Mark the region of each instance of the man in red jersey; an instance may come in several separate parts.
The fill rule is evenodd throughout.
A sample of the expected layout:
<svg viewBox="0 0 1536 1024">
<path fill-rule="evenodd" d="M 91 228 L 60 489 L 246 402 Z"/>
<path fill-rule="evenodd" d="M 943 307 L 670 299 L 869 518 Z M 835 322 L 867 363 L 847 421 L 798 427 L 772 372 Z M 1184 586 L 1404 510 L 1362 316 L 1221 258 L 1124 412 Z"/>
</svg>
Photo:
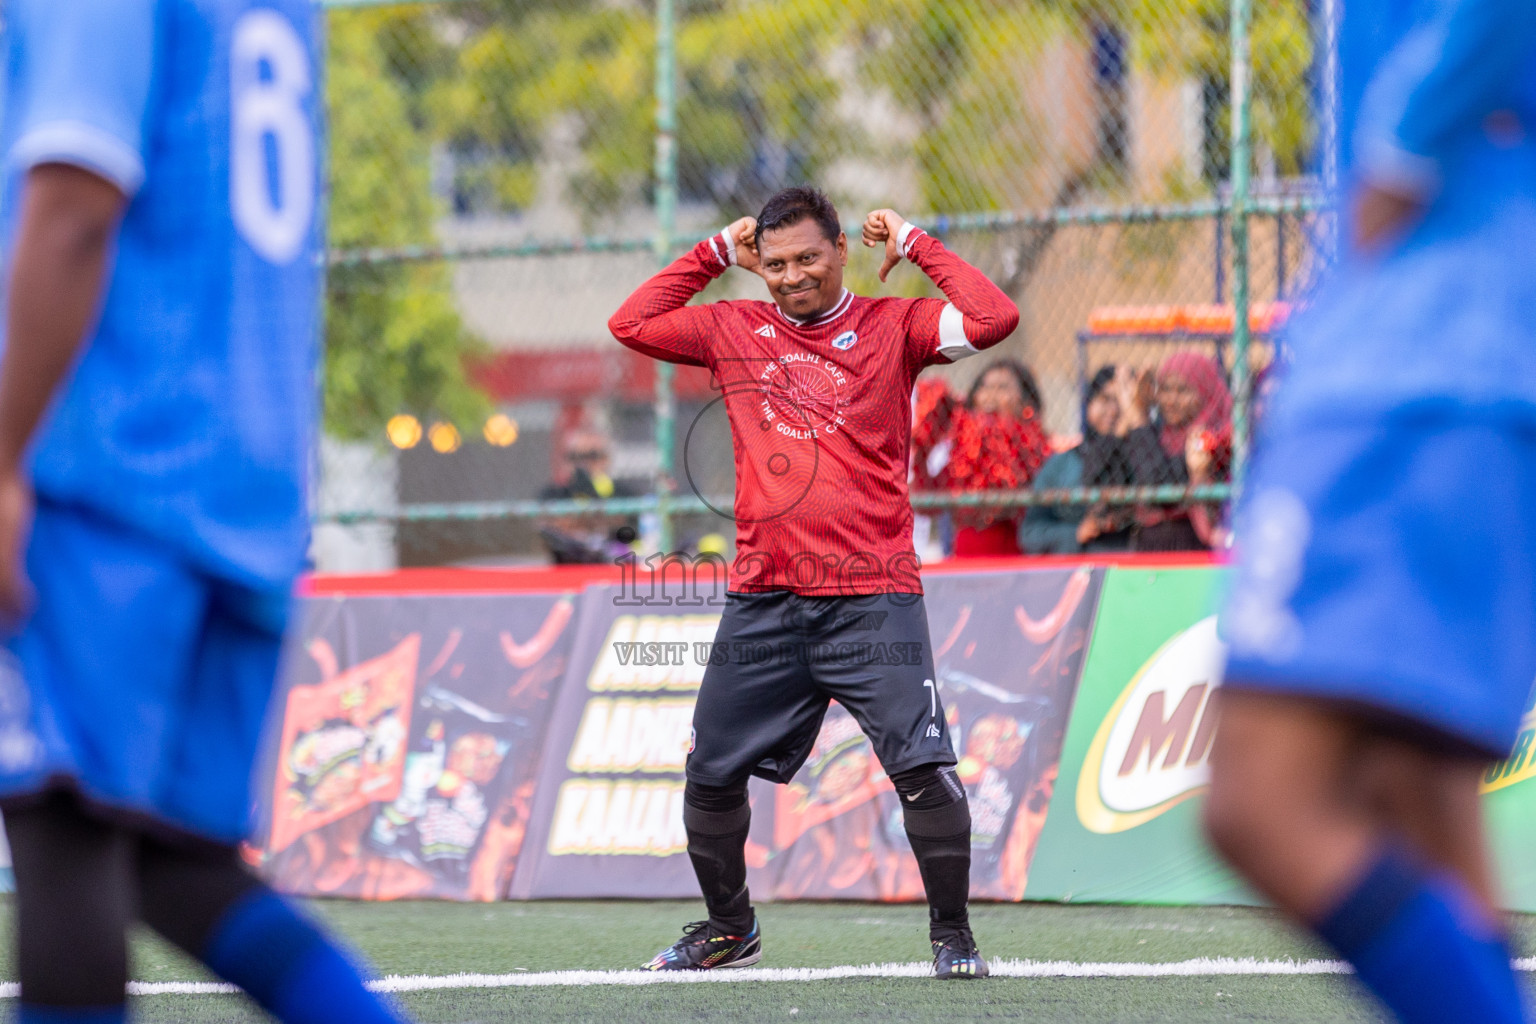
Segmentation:
<svg viewBox="0 0 1536 1024">
<path fill-rule="evenodd" d="M 881 281 L 905 257 L 935 280 L 949 300 L 857 297 L 842 286 L 848 248 L 836 210 L 821 191 L 805 187 L 781 190 L 755 218 L 743 217 L 660 272 L 634 293 L 609 322 L 611 331 L 624 345 L 659 359 L 710 368 L 721 389 L 735 447 L 737 551 L 715 647 L 696 704 L 683 811 L 690 853 L 709 915 L 646 965 L 656 971 L 748 966 L 761 958 L 760 930 L 747 892 L 744 850 L 750 818 L 746 784 L 751 775 L 787 783 L 806 759 L 831 698 L 857 718 L 901 798 L 905 827 L 927 891 L 936 976 L 973 979 L 988 974 L 967 922 L 971 820 L 937 690 L 907 492 L 912 390 L 922 368 L 971 355 L 1004 339 L 1018 326 L 1018 310 L 984 275 L 889 209 L 870 213 L 861 231 L 866 246 L 886 246 Z M 733 265 L 763 276 L 773 300 L 686 305 L 694 296 Z"/>
</svg>

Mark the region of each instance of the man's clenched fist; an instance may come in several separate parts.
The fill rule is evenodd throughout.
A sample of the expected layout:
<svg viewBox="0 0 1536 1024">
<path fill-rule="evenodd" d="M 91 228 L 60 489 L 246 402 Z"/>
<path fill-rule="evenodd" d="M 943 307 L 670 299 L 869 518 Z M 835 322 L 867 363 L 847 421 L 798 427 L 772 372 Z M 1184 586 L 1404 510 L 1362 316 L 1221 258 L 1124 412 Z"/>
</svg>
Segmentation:
<svg viewBox="0 0 1536 1024">
<path fill-rule="evenodd" d="M 903 258 L 898 240 L 898 235 L 907 222 L 892 209 L 879 209 L 869 213 L 862 229 L 862 239 L 865 246 L 872 247 L 884 243 L 886 251 L 879 274 L 880 281 L 885 282 L 889 273 Z"/>
<path fill-rule="evenodd" d="M 729 238 L 734 242 L 736 264 L 743 269 L 758 273 L 760 262 L 756 241 L 757 220 L 751 216 L 745 216 L 730 224 L 726 230 Z"/>
</svg>

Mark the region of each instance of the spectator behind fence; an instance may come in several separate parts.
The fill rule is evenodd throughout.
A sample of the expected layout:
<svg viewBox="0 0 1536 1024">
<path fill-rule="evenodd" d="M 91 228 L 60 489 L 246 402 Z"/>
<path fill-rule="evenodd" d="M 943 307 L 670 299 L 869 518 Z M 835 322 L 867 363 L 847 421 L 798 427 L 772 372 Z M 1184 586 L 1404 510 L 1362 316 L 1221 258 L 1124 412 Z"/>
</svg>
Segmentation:
<svg viewBox="0 0 1536 1024">
<path fill-rule="evenodd" d="M 590 512 L 558 517 L 541 525 L 540 534 L 556 564 L 602 563 L 621 557 L 629 551 L 628 545 L 637 537 L 635 518 Z M 609 476 L 610 456 L 608 439 L 601 431 L 579 427 L 568 435 L 563 446 L 563 465 L 556 464 L 555 479 L 540 491 L 541 500 L 599 500 L 618 497 L 633 497 L 638 492 Z"/>
<path fill-rule="evenodd" d="M 1129 367 L 1101 367 L 1091 379 L 1083 406 L 1082 443 L 1047 460 L 1033 483 L 1036 491 L 1080 487 L 1124 487 L 1136 483 L 1135 466 L 1159 463 L 1163 458 L 1157 435 L 1142 416 L 1138 421 L 1123 414 L 1134 402 L 1139 379 Z M 1098 503 L 1090 507 L 1081 504 L 1033 506 L 1026 511 L 1018 533 L 1019 546 L 1026 554 L 1070 554 L 1128 549 L 1131 543 L 1135 515 L 1131 508 Z"/>
<path fill-rule="evenodd" d="M 1230 461 L 1232 398 L 1216 360 L 1196 352 L 1180 351 L 1165 358 L 1155 377 L 1154 400 L 1158 417 L 1158 448 L 1134 465 L 1136 485 L 1199 485 L 1226 480 Z M 1205 504 L 1141 506 L 1133 548 L 1142 551 L 1199 550 L 1209 548 L 1221 538 L 1216 524 L 1220 512 Z M 1133 419 L 1145 417 L 1145 406 L 1136 403 L 1130 413 Z"/>
<path fill-rule="evenodd" d="M 913 441 L 916 468 L 913 486 L 952 491 L 1016 490 L 1028 487 L 1050 450 L 1041 422 L 1043 404 L 1034 376 L 1026 366 L 1014 360 L 1002 359 L 989 364 L 975 380 L 963 406 L 957 406 L 942 380 L 920 381 Z M 953 514 L 956 530 L 953 555 L 959 558 L 1019 554 L 1017 535 L 1020 517 L 1017 509 L 958 508 Z"/>
<path fill-rule="evenodd" d="M 1232 436 L 1230 425 L 1226 430 L 1191 434 L 1186 443 L 1185 458 L 1191 487 L 1229 480 L 1232 449 Z M 1228 505 L 1201 503 L 1190 507 L 1190 522 L 1205 545 L 1216 550 L 1230 547 L 1232 535 Z M 1269 404 L 1277 385 L 1273 366 L 1266 366 L 1252 377 L 1249 416 L 1250 437 L 1256 436 L 1265 418 Z"/>
</svg>

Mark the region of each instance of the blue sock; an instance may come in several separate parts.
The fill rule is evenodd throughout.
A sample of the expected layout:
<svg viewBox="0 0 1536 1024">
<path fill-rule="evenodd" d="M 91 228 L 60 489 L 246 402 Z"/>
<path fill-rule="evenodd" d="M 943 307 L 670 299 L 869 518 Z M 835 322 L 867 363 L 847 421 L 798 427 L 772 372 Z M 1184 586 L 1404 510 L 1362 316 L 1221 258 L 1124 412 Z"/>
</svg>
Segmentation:
<svg viewBox="0 0 1536 1024">
<path fill-rule="evenodd" d="M 202 960 L 221 977 L 245 990 L 258 1004 L 284 1024 L 401 1024 L 402 1019 L 364 986 L 360 973 L 320 931 L 273 892 L 262 888 L 234 904 L 215 927 Z"/>
<path fill-rule="evenodd" d="M 127 1017 L 126 1004 L 101 1007 L 59 1007 L 20 1003 L 15 1024 L 125 1024 Z"/>
<path fill-rule="evenodd" d="M 1390 850 L 1382 854 L 1361 882 L 1317 928 L 1318 934 L 1353 964 L 1361 981 L 1405 1024 L 1447 1024 L 1474 1020 L 1484 1024 L 1522 1024 L 1525 1020 L 1522 996 L 1507 950 L 1494 923 L 1486 919 L 1462 884 L 1445 874 L 1431 874 L 1402 852 Z"/>
</svg>

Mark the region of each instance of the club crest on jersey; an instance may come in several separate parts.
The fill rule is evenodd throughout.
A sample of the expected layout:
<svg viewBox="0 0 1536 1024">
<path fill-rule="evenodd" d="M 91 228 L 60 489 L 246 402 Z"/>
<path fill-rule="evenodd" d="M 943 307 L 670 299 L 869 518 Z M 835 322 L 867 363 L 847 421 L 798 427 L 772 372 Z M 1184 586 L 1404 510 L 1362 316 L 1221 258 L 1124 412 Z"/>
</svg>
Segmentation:
<svg viewBox="0 0 1536 1024">
<path fill-rule="evenodd" d="M 776 332 L 771 324 L 766 324 L 761 327 L 756 329 L 753 333 L 766 338 L 776 338 Z"/>
<path fill-rule="evenodd" d="M 847 331 L 835 338 L 832 343 L 834 348 L 845 351 L 849 349 L 857 342 L 858 338 L 857 334 L 853 331 Z"/>
</svg>

